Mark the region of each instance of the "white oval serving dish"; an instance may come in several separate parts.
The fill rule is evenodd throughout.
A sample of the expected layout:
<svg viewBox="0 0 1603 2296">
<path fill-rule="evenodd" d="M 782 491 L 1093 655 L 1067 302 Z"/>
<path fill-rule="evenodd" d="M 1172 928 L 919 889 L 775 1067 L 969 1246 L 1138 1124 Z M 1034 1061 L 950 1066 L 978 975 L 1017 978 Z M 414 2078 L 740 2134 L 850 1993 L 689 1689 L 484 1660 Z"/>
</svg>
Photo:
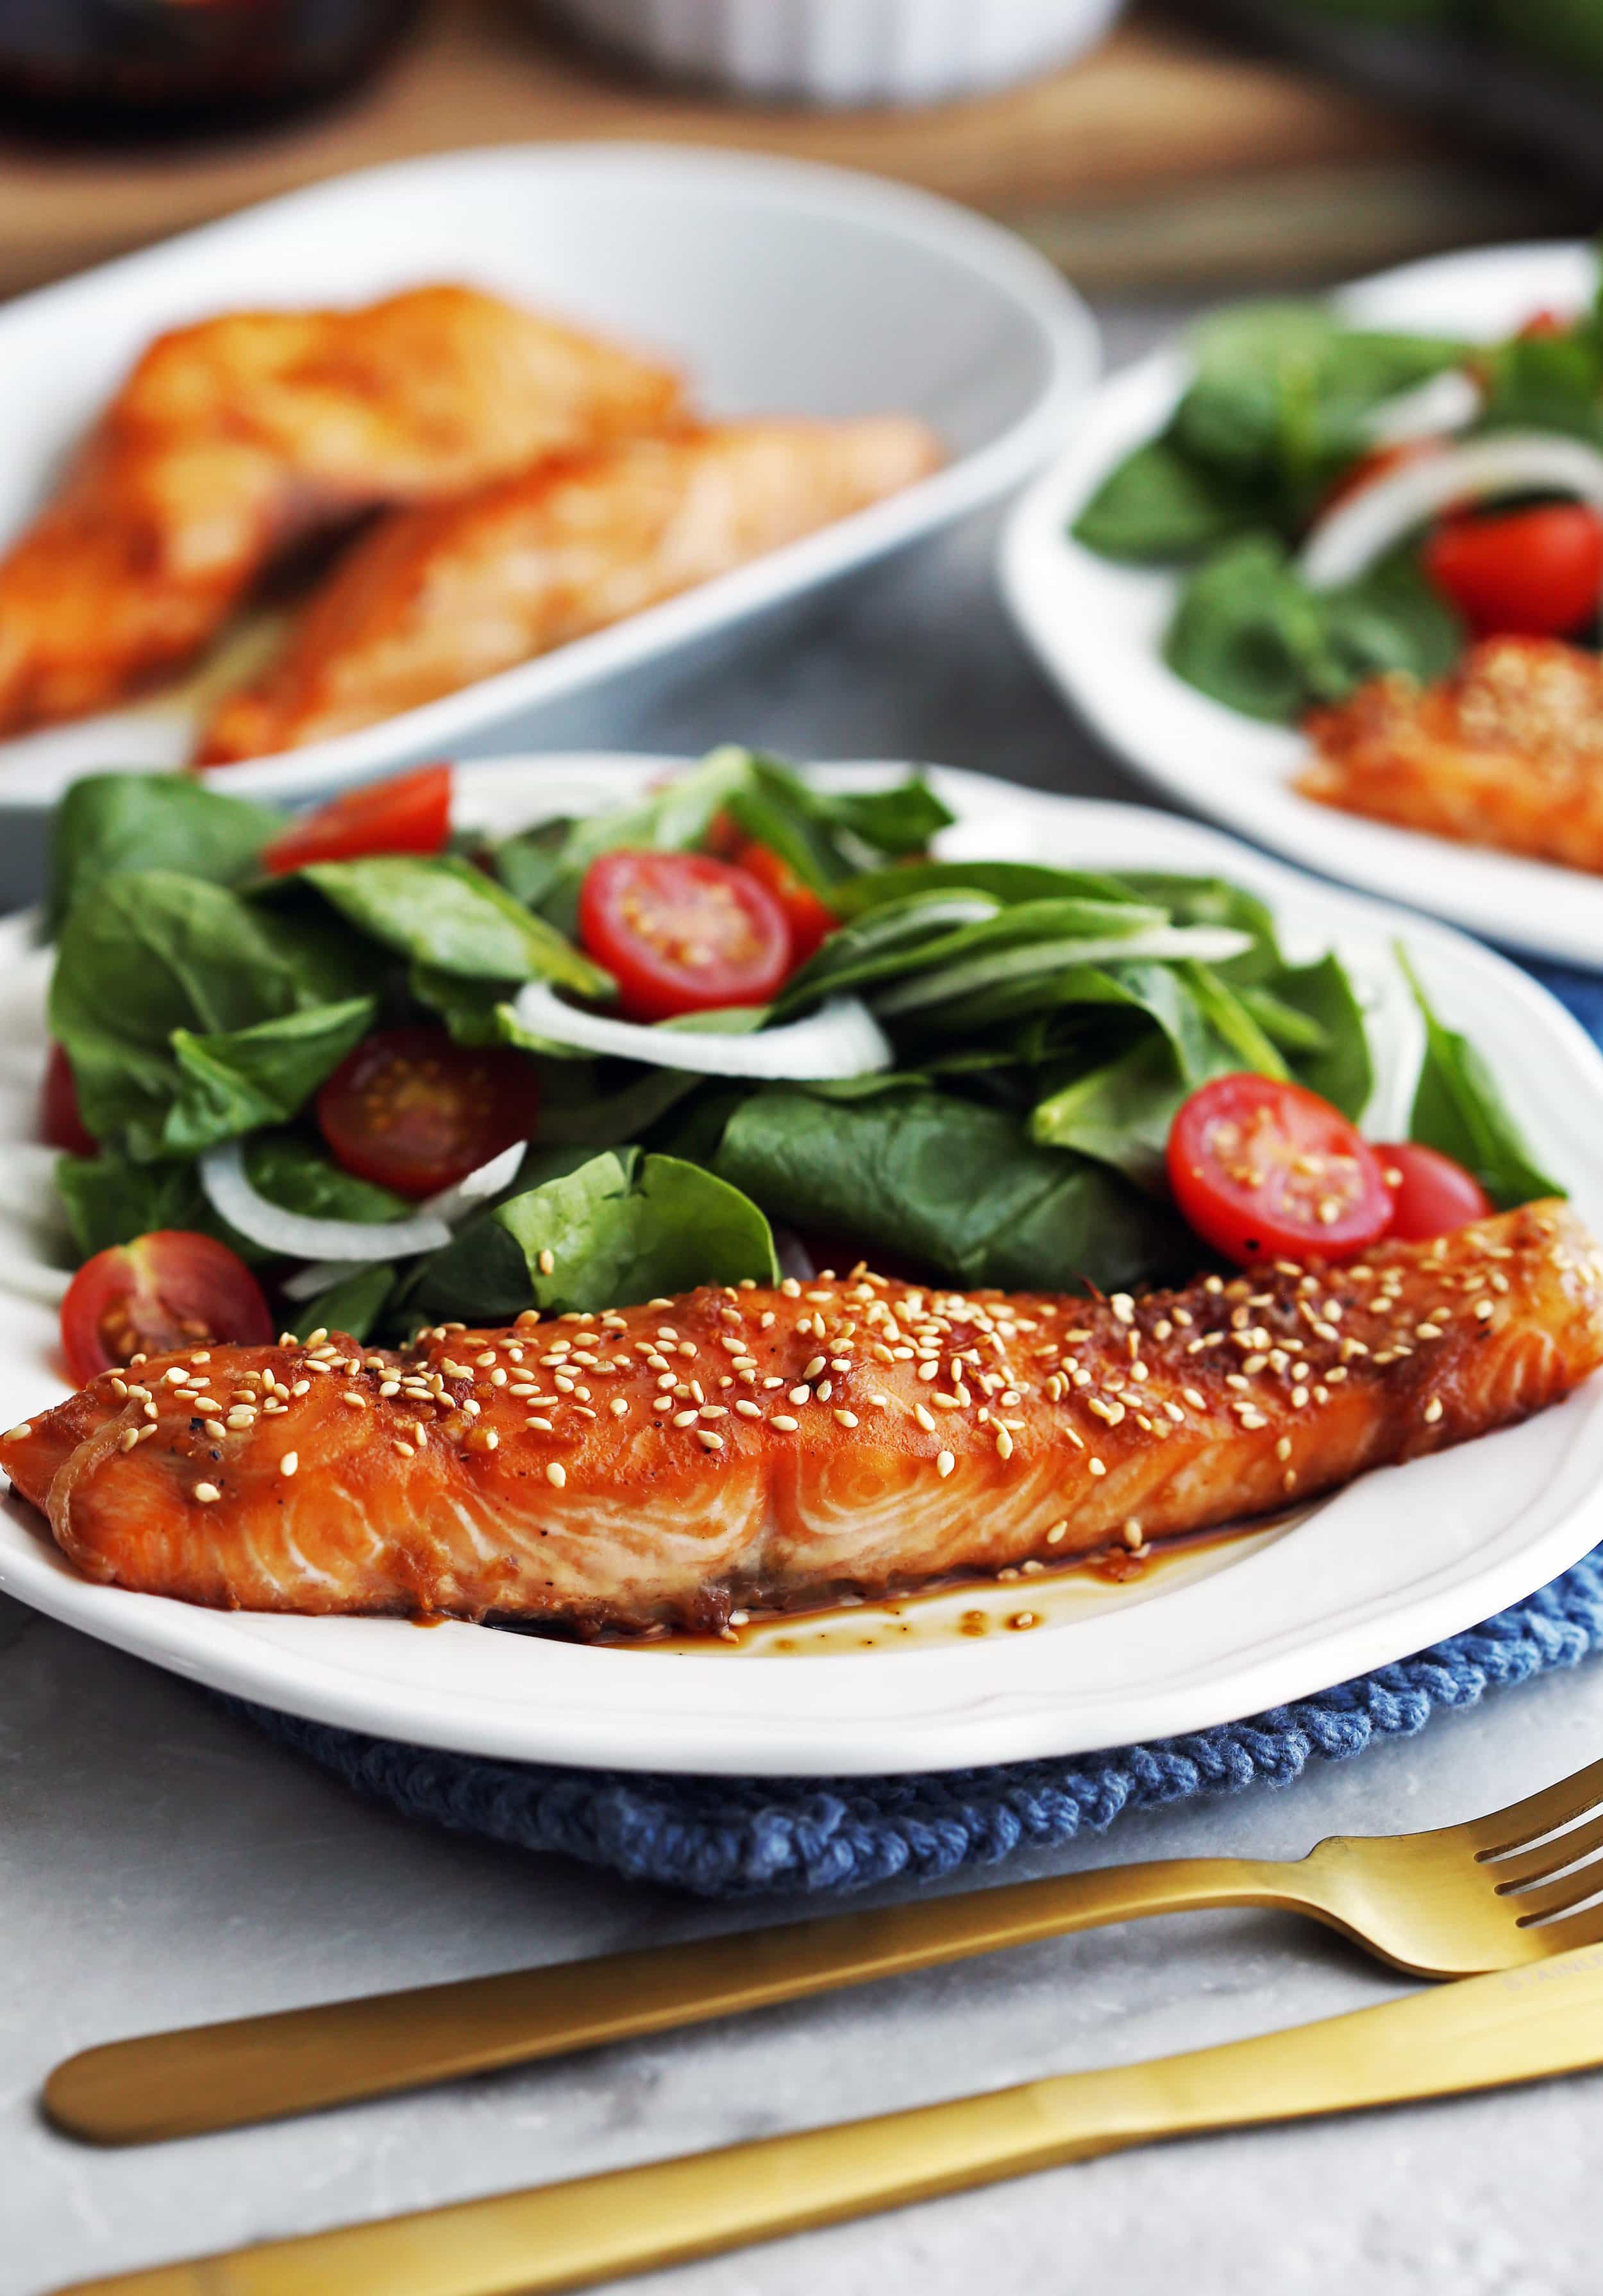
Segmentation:
<svg viewBox="0 0 1603 2296">
<path fill-rule="evenodd" d="M 543 707 L 680 649 L 691 648 L 870 562 L 1011 489 L 1051 454 L 1099 372 L 1098 333 L 1078 298 L 1051 266 L 1002 228 L 927 194 L 844 171 L 738 154 L 576 144 L 468 152 L 364 171 L 284 197 L 13 302 L 0 313 L 0 544 L 33 512 L 66 455 L 153 333 L 229 307 L 364 301 L 416 283 L 460 278 L 546 308 L 679 365 L 710 413 L 845 416 L 896 408 L 924 417 L 945 440 L 950 460 L 932 477 L 862 513 L 601 633 L 373 727 L 225 772 L 235 792 L 285 800 L 331 789 L 421 758 L 504 747 L 512 723 L 522 739 Z M 193 681 L 135 706 L 0 742 L 0 905 L 32 897 L 45 814 L 72 778 L 109 765 L 173 767 L 187 759 L 198 717 Z"/>
</svg>

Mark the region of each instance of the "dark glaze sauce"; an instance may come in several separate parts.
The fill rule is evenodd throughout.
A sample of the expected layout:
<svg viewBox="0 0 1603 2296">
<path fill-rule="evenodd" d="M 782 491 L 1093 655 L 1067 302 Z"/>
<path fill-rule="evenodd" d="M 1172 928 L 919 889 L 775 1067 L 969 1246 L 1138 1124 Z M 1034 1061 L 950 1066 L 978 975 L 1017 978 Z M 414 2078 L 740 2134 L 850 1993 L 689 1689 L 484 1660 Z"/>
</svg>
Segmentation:
<svg viewBox="0 0 1603 2296">
<path fill-rule="evenodd" d="M 1141 1554 L 1114 1549 L 1038 1572 L 1009 1571 L 1006 1579 L 961 1577 L 912 1594 L 869 1603 L 850 1600 L 809 1611 L 758 1614 L 729 1628 L 721 1637 L 674 1635 L 619 1638 L 608 1646 L 678 1656 L 786 1657 L 932 1648 L 953 1643 L 1070 1624 L 1152 1596 L 1239 1560 L 1284 1534 L 1313 1510 L 1304 1505 L 1281 1514 L 1153 1542 Z"/>
</svg>

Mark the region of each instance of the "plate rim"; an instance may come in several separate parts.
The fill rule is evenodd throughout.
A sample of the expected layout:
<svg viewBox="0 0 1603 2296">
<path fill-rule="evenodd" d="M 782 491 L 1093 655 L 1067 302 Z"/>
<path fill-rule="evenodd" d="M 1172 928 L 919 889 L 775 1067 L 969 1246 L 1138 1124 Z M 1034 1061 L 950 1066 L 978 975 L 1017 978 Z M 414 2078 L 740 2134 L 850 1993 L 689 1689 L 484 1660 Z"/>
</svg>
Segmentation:
<svg viewBox="0 0 1603 2296">
<path fill-rule="evenodd" d="M 1067 521 L 1132 441 L 1171 406 L 1185 376 L 1184 331 L 1100 382 L 1086 402 L 1073 441 L 1026 489 L 1010 512 L 998 547 L 998 580 L 1008 612 L 1060 696 L 1127 767 L 1170 801 L 1310 873 L 1439 918 L 1537 957 L 1603 968 L 1603 882 L 1586 873 L 1456 842 L 1313 805 L 1283 785 L 1304 745 L 1298 734 L 1246 718 L 1185 685 L 1149 649 L 1139 648 L 1116 614 L 1119 666 L 1139 676 L 1138 697 L 1184 718 L 1183 735 L 1133 717 L 1114 695 L 1106 619 L 1079 620 L 1063 610 L 1066 587 L 1081 601 L 1104 567 L 1112 584 L 1133 574 L 1162 573 L 1099 560 L 1067 537 Z M 1565 267 L 1592 253 L 1587 242 L 1517 242 L 1418 259 L 1337 287 L 1329 299 L 1399 295 L 1529 263 Z M 1242 770 L 1236 784 L 1219 781 L 1232 763 Z"/>
<path fill-rule="evenodd" d="M 839 1775 L 909 1773 L 1049 1759 L 1215 1726 L 1309 1694 L 1471 1627 L 1567 1568 L 1603 1535 L 1603 1491 L 1593 1483 L 1539 1536 L 1488 1562 L 1460 1562 L 1449 1584 L 1407 1587 L 1355 1619 L 1284 1628 L 1276 1645 L 1245 1661 L 1229 1653 L 1223 1682 L 1182 1668 L 1172 1681 L 1102 1694 L 1099 1726 L 1061 1716 L 1038 1689 L 1007 1695 L 976 1666 L 951 1667 L 947 1650 L 776 1659 L 615 1653 L 497 1635 L 530 1659 L 519 1702 L 383 1682 L 342 1658 L 334 1636 L 413 1634 L 404 1620 L 295 1620 L 205 1611 L 168 1599 L 94 1586 L 70 1569 L 14 1497 L 0 1507 L 0 1589 L 72 1627 L 222 1692 L 358 1732 L 494 1759 L 707 1775 Z M 1565 1053 L 1603 1112 L 1603 1055 L 1570 1014 L 1518 968 L 1448 928 L 1401 914 L 1389 904 L 1321 883 L 1207 827 L 1139 807 L 1034 791 L 980 774 L 932 767 L 936 784 L 1008 830 L 1008 814 L 1054 817 L 1165 840 L 1280 896 L 1301 894 L 1377 931 L 1402 924 L 1423 962 L 1464 964 L 1521 1010 L 1543 1053 Z M 485 761 L 458 769 L 495 801 L 509 796 L 509 768 L 520 763 L 535 792 L 570 776 L 626 788 L 617 768 L 642 778 L 683 758 L 577 752 Z M 762 1666 L 813 1668 L 832 1693 L 777 1720 L 742 1710 L 738 1685 Z M 687 1667 L 688 1710 L 666 1718 L 660 1710 L 623 1707 L 595 1663 Z M 846 1693 L 872 1688 L 869 1670 L 904 1686 L 888 1715 Z M 1192 1590 L 1183 1587 L 1083 1629 L 1173 1611 Z M 0 922 L 0 949 L 27 945 L 28 919 Z M 848 779 L 887 770 L 879 759 L 820 769 Z M 440 1637 L 485 1632 L 455 1624 L 418 1639 L 420 1652 Z"/>
<path fill-rule="evenodd" d="M 209 770 L 201 777 L 248 797 L 290 800 L 329 791 L 482 738 L 515 720 L 519 734 L 538 712 L 743 623 L 916 540 L 1005 495 L 1043 464 L 1103 369 L 1100 330 L 1082 296 L 1048 259 L 1000 224 L 933 193 L 838 165 L 694 144 L 576 139 L 480 146 L 373 164 L 292 189 L 22 295 L 0 312 L 0 345 L 81 305 L 92 313 L 96 295 L 210 250 L 218 255 L 274 224 L 381 194 L 388 184 L 433 179 L 441 186 L 499 176 L 659 182 L 663 179 L 779 194 L 797 211 L 861 226 L 946 257 L 1001 293 L 1031 332 L 1043 371 L 1034 400 L 998 435 L 895 496 L 613 626 L 377 725 L 271 758 Z M 60 787 L 21 793 L 6 767 L 27 765 L 0 742 L 0 814 L 41 815 L 91 766 L 61 767 Z M 114 712 L 75 722 L 95 726 Z"/>
</svg>

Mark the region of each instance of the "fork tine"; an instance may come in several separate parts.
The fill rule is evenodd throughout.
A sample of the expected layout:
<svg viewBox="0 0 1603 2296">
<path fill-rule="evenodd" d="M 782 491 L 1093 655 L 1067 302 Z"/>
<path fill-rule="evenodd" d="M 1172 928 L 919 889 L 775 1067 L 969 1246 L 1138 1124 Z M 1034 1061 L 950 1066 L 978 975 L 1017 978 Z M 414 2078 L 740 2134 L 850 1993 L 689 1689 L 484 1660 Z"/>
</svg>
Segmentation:
<svg viewBox="0 0 1603 2296">
<path fill-rule="evenodd" d="M 1479 1856 L 1516 1849 L 1582 1815 L 1603 1802 L 1603 1761 L 1599 1761 L 1510 1807 L 1472 1823 L 1468 1832 Z"/>
<path fill-rule="evenodd" d="M 1603 1864 L 1595 1857 L 1575 1870 L 1503 1900 L 1521 1928 L 1549 1915 L 1559 1914 L 1603 1891 Z"/>
<path fill-rule="evenodd" d="M 1603 1906 L 1591 1906 L 1580 1915 L 1559 1918 L 1548 1924 L 1521 1932 L 1527 1940 L 1538 1941 L 1546 1951 L 1554 1954 L 1603 1943 Z"/>
<path fill-rule="evenodd" d="M 1501 1895 L 1518 1886 L 1539 1882 L 1603 1848 L 1603 1810 L 1565 1833 L 1544 1841 L 1542 1845 L 1484 1864 L 1485 1877 Z"/>
</svg>

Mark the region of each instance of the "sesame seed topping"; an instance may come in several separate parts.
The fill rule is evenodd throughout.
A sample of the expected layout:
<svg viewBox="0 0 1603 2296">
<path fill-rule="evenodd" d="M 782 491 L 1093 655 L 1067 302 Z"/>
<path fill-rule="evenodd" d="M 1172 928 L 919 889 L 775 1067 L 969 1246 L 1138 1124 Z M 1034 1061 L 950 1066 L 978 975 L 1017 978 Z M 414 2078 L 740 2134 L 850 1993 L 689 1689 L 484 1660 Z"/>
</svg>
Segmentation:
<svg viewBox="0 0 1603 2296">
<path fill-rule="evenodd" d="M 545 1472 L 547 1480 L 552 1487 L 560 1488 L 566 1485 L 567 1479 L 566 1469 L 560 1462 L 552 1461 L 546 1464 Z"/>
<path fill-rule="evenodd" d="M 299 1462 L 298 1454 L 293 1450 L 283 1453 L 279 1463 L 280 1472 L 285 1476 L 293 1477 L 298 1471 Z"/>
<path fill-rule="evenodd" d="M 770 1423 L 774 1428 L 787 1433 L 797 1431 L 800 1423 L 792 1415 L 782 1414 L 776 1414 L 772 1416 Z"/>
<path fill-rule="evenodd" d="M 954 1456 L 950 1450 L 943 1449 L 937 1454 L 936 1464 L 938 1474 L 944 1479 L 951 1475 L 954 1470 L 956 1463 Z"/>
<path fill-rule="evenodd" d="M 196 1483 L 192 1494 L 195 1500 L 202 1504 L 215 1503 L 221 1498 L 221 1492 L 218 1487 L 209 1482 Z"/>
</svg>

